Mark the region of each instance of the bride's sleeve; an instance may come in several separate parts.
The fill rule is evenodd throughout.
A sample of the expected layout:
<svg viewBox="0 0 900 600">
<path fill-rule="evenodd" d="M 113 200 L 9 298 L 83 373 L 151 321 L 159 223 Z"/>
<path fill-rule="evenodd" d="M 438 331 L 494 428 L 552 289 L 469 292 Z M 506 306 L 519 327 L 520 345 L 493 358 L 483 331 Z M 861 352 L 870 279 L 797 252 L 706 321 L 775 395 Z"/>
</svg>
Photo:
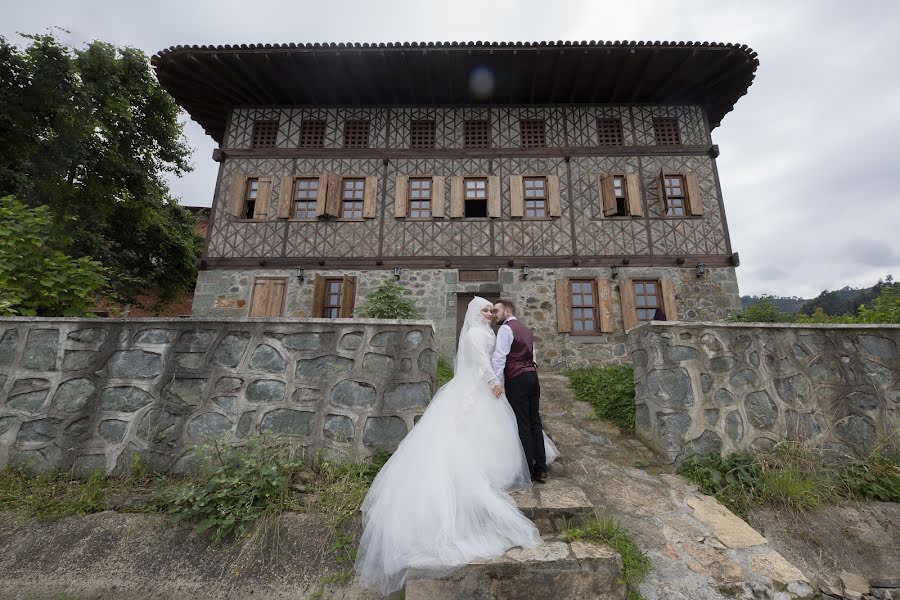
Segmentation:
<svg viewBox="0 0 900 600">
<path fill-rule="evenodd" d="M 471 332 L 466 337 L 466 351 L 471 355 L 471 365 L 475 369 L 477 377 L 491 387 L 500 384 L 491 366 L 491 355 L 492 347 L 491 338 L 486 335 L 481 335 Z"/>
</svg>

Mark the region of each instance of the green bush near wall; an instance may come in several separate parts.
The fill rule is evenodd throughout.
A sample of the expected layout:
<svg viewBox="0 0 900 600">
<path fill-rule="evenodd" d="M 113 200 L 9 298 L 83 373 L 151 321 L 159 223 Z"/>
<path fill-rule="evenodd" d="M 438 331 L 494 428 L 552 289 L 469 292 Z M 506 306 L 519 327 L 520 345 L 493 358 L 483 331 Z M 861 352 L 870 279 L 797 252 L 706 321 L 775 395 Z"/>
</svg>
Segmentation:
<svg viewBox="0 0 900 600">
<path fill-rule="evenodd" d="M 618 365 L 608 367 L 571 370 L 564 372 L 570 381 L 576 399 L 589 403 L 593 406 L 598 417 L 612 422 L 628 432 L 633 431 L 635 427 L 635 396 L 633 367 L 629 365 Z"/>
</svg>

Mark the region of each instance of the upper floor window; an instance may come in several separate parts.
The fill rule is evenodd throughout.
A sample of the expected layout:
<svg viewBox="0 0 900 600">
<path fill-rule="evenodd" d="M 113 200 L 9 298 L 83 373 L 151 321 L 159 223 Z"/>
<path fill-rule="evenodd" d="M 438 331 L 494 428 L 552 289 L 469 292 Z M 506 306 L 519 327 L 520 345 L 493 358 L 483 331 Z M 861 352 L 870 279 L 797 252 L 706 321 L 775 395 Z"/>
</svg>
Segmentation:
<svg viewBox="0 0 900 600">
<path fill-rule="evenodd" d="M 276 144 L 278 129 L 278 120 L 258 120 L 254 122 L 252 138 L 252 148 L 273 148 Z"/>
<path fill-rule="evenodd" d="M 344 178 L 342 188 L 342 203 L 341 218 L 348 220 L 355 220 L 363 218 L 363 211 L 365 184 L 366 180 L 363 178 Z"/>
<path fill-rule="evenodd" d="M 259 178 L 247 178 L 246 183 L 244 199 L 244 208 L 242 218 L 250 219 L 254 219 L 254 212 L 259 190 Z"/>
<path fill-rule="evenodd" d="M 547 216 L 547 177 L 523 177 L 524 203 L 524 216 L 527 218 L 543 218 Z"/>
<path fill-rule="evenodd" d="M 430 218 L 432 215 L 431 205 L 432 191 L 432 178 L 410 178 L 408 186 L 408 217 L 413 218 Z"/>
<path fill-rule="evenodd" d="M 525 148 L 534 147 L 543 147 L 546 145 L 545 140 L 545 124 L 544 120 L 536 119 L 520 120 L 520 136 L 521 146 Z"/>
<path fill-rule="evenodd" d="M 369 145 L 369 136 L 370 122 L 367 120 L 350 120 L 345 122 L 344 129 L 344 135 L 343 146 L 346 148 L 367 148 Z"/>
<path fill-rule="evenodd" d="M 681 145 L 679 126 L 677 118 L 665 117 L 654 117 L 653 122 L 654 134 L 657 145 Z"/>
<path fill-rule="evenodd" d="M 304 120 L 301 124 L 299 135 L 299 146 L 308 148 L 311 147 L 323 147 L 325 134 L 326 124 L 325 120 Z"/>
<path fill-rule="evenodd" d="M 464 122 L 464 148 L 486 148 L 490 147 L 490 126 L 488 120 L 469 120 Z"/>
<path fill-rule="evenodd" d="M 628 216 L 628 204 L 626 180 L 625 176 L 617 175 L 613 177 L 613 189 L 616 205 L 616 209 L 615 216 Z"/>
<path fill-rule="evenodd" d="M 412 121 L 410 127 L 410 147 L 414 149 L 426 149 L 435 147 L 435 121 L 417 120 L 419 121 Z"/>
<path fill-rule="evenodd" d="M 687 216 L 687 207 L 684 181 L 684 177 L 680 175 L 663 175 L 663 189 L 665 205 L 665 216 Z"/>
<path fill-rule="evenodd" d="M 657 315 L 657 311 L 662 309 L 659 298 L 660 286 L 658 280 L 634 280 L 633 283 L 636 314 L 638 322 L 642 322 L 654 320 Z M 661 314 L 660 320 L 665 320 L 664 314 Z"/>
<path fill-rule="evenodd" d="M 569 281 L 571 296 L 571 317 L 572 333 L 581 334 L 595 333 L 597 329 L 596 320 L 596 305 L 595 280 L 578 280 L 574 279 Z"/>
<path fill-rule="evenodd" d="M 597 120 L 598 134 L 598 145 L 624 145 L 624 138 L 621 118 L 600 118 Z"/>
<path fill-rule="evenodd" d="M 319 191 L 319 178 L 300 178 L 295 181 L 294 206 L 294 217 L 300 219 L 316 219 L 316 213 Z"/>
<path fill-rule="evenodd" d="M 464 204 L 465 208 L 464 213 L 464 217 L 487 217 L 488 200 L 487 187 L 487 178 L 465 178 L 464 183 Z"/>
</svg>

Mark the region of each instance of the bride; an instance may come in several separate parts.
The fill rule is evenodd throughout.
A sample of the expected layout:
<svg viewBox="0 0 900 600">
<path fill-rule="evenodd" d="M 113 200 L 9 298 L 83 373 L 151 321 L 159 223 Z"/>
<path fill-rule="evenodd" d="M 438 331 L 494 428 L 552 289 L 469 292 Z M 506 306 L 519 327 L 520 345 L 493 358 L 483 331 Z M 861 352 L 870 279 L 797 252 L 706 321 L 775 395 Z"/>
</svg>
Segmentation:
<svg viewBox="0 0 900 600">
<path fill-rule="evenodd" d="M 420 419 L 376 477 L 361 507 L 364 528 L 355 563 L 361 584 L 386 595 L 401 588 L 413 568 L 418 576 L 442 576 L 472 561 L 497 557 L 513 546 L 533 548 L 542 543 L 537 527 L 518 510 L 508 491 L 532 485 L 530 473 L 517 431 L 516 418 L 504 394 L 496 398 L 490 390 L 497 382 L 489 361 L 496 339 L 491 327 L 492 303 L 477 296 L 469 304 L 459 340 L 454 378 L 438 390 Z M 548 465 L 559 454 L 545 433 L 544 437 Z"/>
</svg>

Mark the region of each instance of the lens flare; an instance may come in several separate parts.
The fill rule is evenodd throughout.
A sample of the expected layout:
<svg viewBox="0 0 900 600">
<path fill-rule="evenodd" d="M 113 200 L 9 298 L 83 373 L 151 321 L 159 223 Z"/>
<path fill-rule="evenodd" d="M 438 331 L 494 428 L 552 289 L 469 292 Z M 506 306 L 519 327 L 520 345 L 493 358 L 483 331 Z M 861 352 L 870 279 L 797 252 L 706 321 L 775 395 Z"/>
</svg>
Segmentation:
<svg viewBox="0 0 900 600">
<path fill-rule="evenodd" d="M 495 76 L 489 67 L 485 66 L 478 66 L 469 74 L 469 85 L 472 95 L 477 99 L 489 99 L 493 93 L 495 85 Z"/>
</svg>

